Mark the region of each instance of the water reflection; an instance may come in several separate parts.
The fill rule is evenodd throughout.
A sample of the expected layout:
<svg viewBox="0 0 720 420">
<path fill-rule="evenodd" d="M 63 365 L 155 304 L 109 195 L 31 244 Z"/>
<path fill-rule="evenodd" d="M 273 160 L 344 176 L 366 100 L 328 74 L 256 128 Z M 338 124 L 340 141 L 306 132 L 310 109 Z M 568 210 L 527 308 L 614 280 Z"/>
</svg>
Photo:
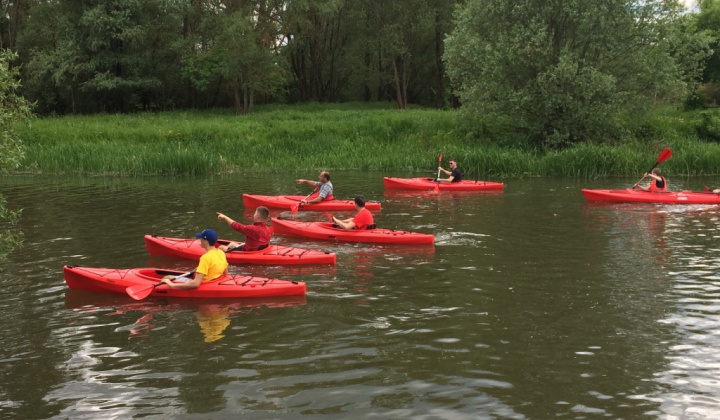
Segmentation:
<svg viewBox="0 0 720 420">
<path fill-rule="evenodd" d="M 116 328 L 116 331 L 127 331 L 130 338 L 145 338 L 154 328 L 159 328 L 158 324 L 154 323 L 155 314 L 164 312 L 193 311 L 206 343 L 217 341 L 224 337 L 224 332 L 231 322 L 231 316 L 237 314 L 246 314 L 261 308 L 286 308 L 306 305 L 306 296 L 284 296 L 261 298 L 224 300 L 220 299 L 205 300 L 201 299 L 150 299 L 143 301 L 130 301 L 128 297 L 108 294 L 100 294 L 74 290 L 67 290 L 66 295 L 65 306 L 77 313 L 91 315 L 101 315 L 109 317 L 131 314 L 139 317 L 130 324 Z"/>
<path fill-rule="evenodd" d="M 148 256 L 141 239 L 147 232 L 186 237 L 216 222 L 215 211 L 242 212 L 242 202 L 227 191 L 291 193 L 287 174 L 244 174 L 232 177 L 164 178 L 7 178 L 4 192 L 13 208 L 22 208 L 26 246 L 12 255 L 3 272 L 4 355 L 0 367 L 0 418 L 168 418 L 343 418 L 527 418 L 720 418 L 720 349 L 719 208 L 712 206 L 588 205 L 579 187 L 606 187 L 607 181 L 527 179 L 509 183 L 503 194 L 454 194 L 385 196 L 381 174 L 349 171 L 332 174 L 338 190 L 363 191 L 367 198 L 384 202 L 382 212 L 375 217 L 381 225 L 436 234 L 436 247 L 409 250 L 404 247 L 332 243 L 277 236 L 277 244 L 318 247 L 338 254 L 336 267 L 230 267 L 238 273 L 305 281 L 308 287 L 307 303 L 276 307 L 165 300 L 133 301 L 124 296 L 97 295 L 79 300 L 62 282 L 62 264 L 108 267 L 156 266 L 193 269 L 198 262 Z M 322 220 L 323 213 L 300 213 L 294 217 Z M 221 237 L 237 235 L 230 228 L 217 224 Z M 636 179 L 611 181 L 632 185 Z"/>
</svg>

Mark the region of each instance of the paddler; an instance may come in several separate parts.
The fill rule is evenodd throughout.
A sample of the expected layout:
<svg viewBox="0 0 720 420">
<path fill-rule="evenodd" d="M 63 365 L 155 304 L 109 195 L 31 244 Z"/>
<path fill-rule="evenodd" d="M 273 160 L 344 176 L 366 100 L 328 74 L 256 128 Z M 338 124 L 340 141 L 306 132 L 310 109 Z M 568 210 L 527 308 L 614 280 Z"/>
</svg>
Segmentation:
<svg viewBox="0 0 720 420">
<path fill-rule="evenodd" d="M 332 221 L 340 227 L 347 230 L 361 230 L 368 229 L 368 227 L 374 227 L 374 222 L 372 214 L 365 207 L 366 199 L 362 196 L 356 196 L 354 200 L 355 208 L 357 213 L 356 213 L 355 217 L 342 220 L 333 216 Z"/>
<path fill-rule="evenodd" d="M 193 279 L 185 282 L 174 282 L 177 276 L 166 276 L 161 280 L 169 287 L 175 289 L 195 289 L 203 282 L 211 281 L 223 275 L 227 274 L 228 263 L 224 252 L 214 247 L 219 235 L 213 230 L 206 229 L 201 232 L 196 234 L 196 238 L 200 240 L 200 244 L 206 251 L 201 257 Z"/>
<path fill-rule="evenodd" d="M 446 170 L 439 165 L 438 170 L 444 173 L 450 177 L 443 179 L 438 178 L 436 182 L 446 182 L 451 183 L 460 182 L 462 179 L 462 173 L 458 166 L 457 161 L 454 159 L 449 160 L 450 170 Z"/>
<path fill-rule="evenodd" d="M 240 242 L 232 242 L 225 246 L 220 246 L 219 249 L 225 252 L 234 251 L 255 251 L 264 249 L 268 247 L 272 236 L 272 232 L 267 225 L 270 213 L 268 207 L 260 206 L 254 212 L 252 225 L 244 225 L 219 212 L 217 214 L 217 220 L 224 220 L 235 230 L 245 235 L 246 239 L 244 243 Z"/>
<path fill-rule="evenodd" d="M 330 173 L 327 171 L 322 171 L 319 175 L 319 181 L 315 181 L 302 179 L 297 179 L 296 184 L 307 184 L 315 187 L 314 191 L 306 197 L 300 201 L 300 205 L 318 203 L 322 201 L 326 201 L 333 200 L 333 186 L 330 180 Z M 318 194 L 311 199 L 309 198 L 317 193 Z"/>
<path fill-rule="evenodd" d="M 636 183 L 633 187 L 633 189 L 639 189 L 643 191 L 655 192 L 656 191 L 667 191 L 667 182 L 665 178 L 661 176 L 661 169 L 656 167 L 652 169 L 651 173 L 645 173 L 642 179 Z M 639 185 L 647 177 L 651 178 L 650 184 L 646 187 Z"/>
</svg>

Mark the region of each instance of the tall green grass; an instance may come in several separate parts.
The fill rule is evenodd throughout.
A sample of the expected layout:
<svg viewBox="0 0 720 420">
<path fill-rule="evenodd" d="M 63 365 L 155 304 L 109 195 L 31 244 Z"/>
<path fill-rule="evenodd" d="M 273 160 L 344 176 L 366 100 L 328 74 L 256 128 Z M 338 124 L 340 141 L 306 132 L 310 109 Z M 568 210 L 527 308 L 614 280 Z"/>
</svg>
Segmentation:
<svg viewBox="0 0 720 420">
<path fill-rule="evenodd" d="M 648 170 L 664 146 L 673 148 L 673 158 L 662 166 L 672 174 L 720 174 L 720 145 L 698 140 L 693 134 L 693 117 L 665 111 L 633 120 L 628 129 L 636 140 L 617 145 L 583 144 L 567 150 L 542 152 L 523 147 L 516 141 L 503 141 L 504 125 L 486 126 L 479 130 L 450 111 L 412 109 L 405 111 L 394 110 L 391 104 L 353 104 L 335 105 L 311 104 L 296 106 L 276 106 L 258 107 L 253 115 L 238 117 L 228 110 L 200 112 L 170 112 L 153 114 L 74 116 L 47 118 L 33 121 L 32 125 L 16 127 L 27 149 L 21 170 L 40 173 L 143 174 L 205 174 L 250 171 L 278 171 L 304 169 L 356 169 L 430 174 L 436 170 L 438 152 L 444 152 L 444 166 L 452 156 L 457 159 L 468 177 L 560 176 L 592 178 L 616 175 L 636 175 Z M 486 133 L 488 137 L 478 139 L 478 132 Z"/>
</svg>

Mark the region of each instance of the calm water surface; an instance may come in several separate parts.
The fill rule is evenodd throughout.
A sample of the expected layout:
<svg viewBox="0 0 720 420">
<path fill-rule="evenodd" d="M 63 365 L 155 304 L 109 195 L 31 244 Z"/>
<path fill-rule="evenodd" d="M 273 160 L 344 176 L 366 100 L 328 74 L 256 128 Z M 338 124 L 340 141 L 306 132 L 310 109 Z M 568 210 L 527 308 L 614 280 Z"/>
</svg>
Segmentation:
<svg viewBox="0 0 720 420">
<path fill-rule="evenodd" d="M 62 277 L 63 264 L 121 268 L 147 266 L 192 268 L 195 262 L 147 256 L 143 234 L 187 237 L 210 226 L 226 238 L 241 238 L 215 216 L 216 210 L 247 221 L 241 193 L 307 193 L 293 182 L 296 177 L 315 178 L 316 172 L 191 178 L 0 177 L 0 189 L 12 208 L 23 208 L 22 226 L 27 242 L 2 266 L 2 353 L 0 357 L 0 417 L 24 419 L 69 418 L 292 419 L 296 418 L 449 419 L 649 418 L 670 419 L 720 419 L 720 245 L 718 239 L 720 208 L 713 206 L 670 206 L 587 203 L 579 188 L 627 187 L 637 180 L 582 181 L 542 179 L 508 180 L 503 194 L 430 194 L 384 191 L 380 173 L 349 171 L 332 173 L 338 199 L 361 193 L 384 204 L 375 221 L 381 226 L 436 234 L 435 247 L 368 246 L 275 237 L 277 243 L 329 250 L 338 253 L 338 265 L 299 268 L 231 266 L 232 272 L 306 281 L 309 289 L 306 298 L 224 301 L 142 300 L 67 290 Z M 674 181 L 674 188 L 699 189 L 712 179 Z M 322 213 L 299 213 L 296 217 L 306 220 L 326 220 Z"/>
</svg>

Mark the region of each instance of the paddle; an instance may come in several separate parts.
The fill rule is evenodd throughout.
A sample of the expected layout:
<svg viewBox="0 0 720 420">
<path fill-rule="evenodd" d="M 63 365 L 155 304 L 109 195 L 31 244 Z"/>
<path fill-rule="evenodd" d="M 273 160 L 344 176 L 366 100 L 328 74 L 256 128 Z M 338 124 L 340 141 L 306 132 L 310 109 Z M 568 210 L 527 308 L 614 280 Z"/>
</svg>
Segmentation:
<svg viewBox="0 0 720 420">
<path fill-rule="evenodd" d="M 654 168 L 659 164 L 667 160 L 672 156 L 672 152 L 670 148 L 665 148 L 659 155 L 657 161 L 647 173 L 651 173 Z M 646 177 L 644 175 L 633 187 L 633 189 L 637 187 L 640 182 Z"/>
<path fill-rule="evenodd" d="M 292 206 L 291 207 L 291 211 L 294 215 L 295 214 L 298 212 L 300 204 L 300 202 L 297 203 Z M 301 200 L 299 201 L 305 200 L 311 196 L 313 193 L 314 195 L 315 190 L 309 194 L 304 198 Z"/>
<path fill-rule="evenodd" d="M 154 289 L 154 288 L 163 284 L 163 281 L 158 283 L 149 285 L 140 285 L 130 286 L 126 288 L 126 293 L 132 298 L 136 300 L 141 300 L 147 297 Z M 177 278 L 187 277 L 195 273 L 196 269 L 194 269 L 175 277 Z"/>
<path fill-rule="evenodd" d="M 440 168 L 438 168 L 438 171 L 436 179 L 436 186 L 434 187 L 434 191 L 435 193 L 439 193 L 439 184 Z M 442 161 L 442 155 L 443 157 L 442 151 L 439 155 L 438 160 L 438 166 L 440 166 Z"/>
</svg>

